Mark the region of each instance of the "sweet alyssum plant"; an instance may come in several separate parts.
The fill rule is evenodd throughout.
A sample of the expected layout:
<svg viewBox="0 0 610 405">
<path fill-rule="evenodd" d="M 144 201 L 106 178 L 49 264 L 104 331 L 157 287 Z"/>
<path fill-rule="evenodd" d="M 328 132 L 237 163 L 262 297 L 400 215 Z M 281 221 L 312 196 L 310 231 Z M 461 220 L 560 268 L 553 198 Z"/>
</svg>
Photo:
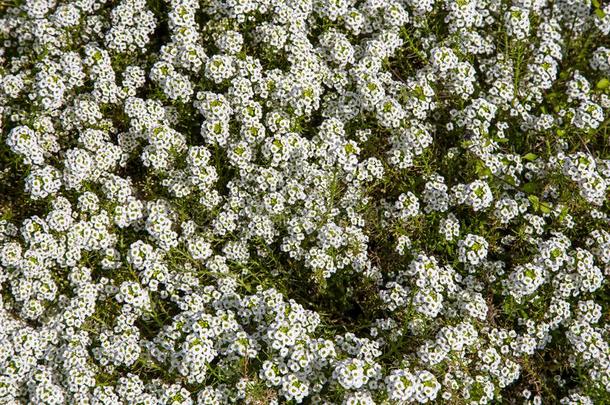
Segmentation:
<svg viewBox="0 0 610 405">
<path fill-rule="evenodd" d="M 0 404 L 277 404 L 282 403 L 355 404 L 433 403 L 448 404 L 523 403 L 593 404 L 610 402 L 610 193 L 610 5 L 594 0 L 3 0 L 0 11 Z"/>
</svg>

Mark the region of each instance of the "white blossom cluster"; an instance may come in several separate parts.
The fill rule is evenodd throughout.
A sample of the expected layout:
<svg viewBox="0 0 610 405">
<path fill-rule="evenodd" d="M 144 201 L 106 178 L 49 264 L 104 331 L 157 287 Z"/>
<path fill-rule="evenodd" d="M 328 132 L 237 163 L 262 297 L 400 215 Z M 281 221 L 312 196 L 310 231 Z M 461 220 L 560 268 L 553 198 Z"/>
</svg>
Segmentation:
<svg viewBox="0 0 610 405">
<path fill-rule="evenodd" d="M 521 403 L 593 404 L 610 402 L 610 135 L 610 5 L 594 0 L 17 0 L 0 2 L 0 404 L 397 404 L 420 403 L 464 404 Z"/>
</svg>

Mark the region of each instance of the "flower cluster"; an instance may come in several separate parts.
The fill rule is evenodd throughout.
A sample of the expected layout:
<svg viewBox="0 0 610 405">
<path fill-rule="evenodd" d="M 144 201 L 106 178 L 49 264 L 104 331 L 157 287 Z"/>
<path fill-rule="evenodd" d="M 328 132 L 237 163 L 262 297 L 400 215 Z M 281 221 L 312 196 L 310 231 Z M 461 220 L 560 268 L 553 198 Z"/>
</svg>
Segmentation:
<svg viewBox="0 0 610 405">
<path fill-rule="evenodd" d="M 610 261 L 610 6 L 596 0 L 75 0 L 0 1 L 0 404 L 275 404 L 284 403 L 355 404 L 481 404 L 505 402 L 579 404 L 610 403 L 609 289 Z"/>
</svg>

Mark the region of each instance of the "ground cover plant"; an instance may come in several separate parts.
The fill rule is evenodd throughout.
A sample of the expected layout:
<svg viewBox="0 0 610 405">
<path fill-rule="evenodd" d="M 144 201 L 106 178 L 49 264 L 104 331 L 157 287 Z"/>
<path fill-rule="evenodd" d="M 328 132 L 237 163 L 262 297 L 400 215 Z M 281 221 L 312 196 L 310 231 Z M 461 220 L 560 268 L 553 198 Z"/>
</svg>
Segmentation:
<svg viewBox="0 0 610 405">
<path fill-rule="evenodd" d="M 610 4 L 595 0 L 0 0 L 0 404 L 361 404 L 610 403 Z"/>
</svg>

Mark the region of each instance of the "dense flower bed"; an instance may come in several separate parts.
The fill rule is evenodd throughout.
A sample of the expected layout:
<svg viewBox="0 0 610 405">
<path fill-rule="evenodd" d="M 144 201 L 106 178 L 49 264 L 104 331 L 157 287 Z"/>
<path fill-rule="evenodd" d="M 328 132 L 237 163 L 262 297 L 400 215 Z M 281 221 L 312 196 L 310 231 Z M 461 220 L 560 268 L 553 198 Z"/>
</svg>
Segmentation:
<svg viewBox="0 0 610 405">
<path fill-rule="evenodd" d="M 447 404 L 526 403 L 592 404 L 610 402 L 610 128 L 610 5 L 591 0 L 1 0 L 0 11 L 0 404 L 264 404 L 291 403 L 362 404 L 443 403 Z"/>
</svg>

